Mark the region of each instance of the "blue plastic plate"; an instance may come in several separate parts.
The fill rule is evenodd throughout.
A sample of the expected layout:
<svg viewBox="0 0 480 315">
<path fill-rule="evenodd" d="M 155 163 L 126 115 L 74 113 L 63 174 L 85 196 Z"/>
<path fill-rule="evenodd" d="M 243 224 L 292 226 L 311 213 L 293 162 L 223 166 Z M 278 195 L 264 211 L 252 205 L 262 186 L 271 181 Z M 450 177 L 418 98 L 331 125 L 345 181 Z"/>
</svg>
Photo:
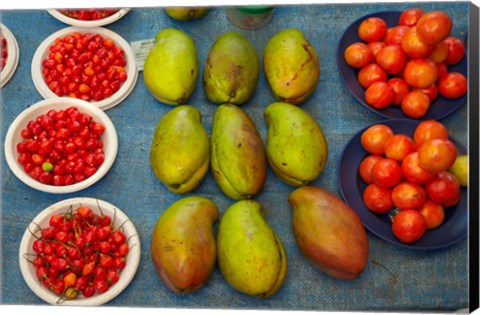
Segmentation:
<svg viewBox="0 0 480 315">
<path fill-rule="evenodd" d="M 349 26 L 342 36 L 339 43 L 337 53 L 337 62 L 340 74 L 344 82 L 349 90 L 358 101 L 364 106 L 381 116 L 388 118 L 408 119 L 418 121 L 433 119 L 440 119 L 450 115 L 466 103 L 467 95 L 453 100 L 445 98 L 440 95 L 431 105 L 425 116 L 418 119 L 413 119 L 405 115 L 398 106 L 391 106 L 381 110 L 374 109 L 365 102 L 364 94 L 365 90 L 357 81 L 357 76 L 358 70 L 347 65 L 344 59 L 344 50 L 351 44 L 360 41 L 357 30 L 362 21 L 369 17 L 380 17 L 386 22 L 388 27 L 398 25 L 398 20 L 401 12 L 380 12 L 368 15 L 357 20 Z M 467 77 L 468 66 L 466 53 L 461 62 L 448 67 L 450 72 L 454 71 L 459 72 Z"/>
<path fill-rule="evenodd" d="M 427 231 L 423 237 L 414 243 L 406 244 L 399 241 L 393 234 L 391 228 L 391 217 L 392 213 L 382 214 L 376 214 L 367 209 L 364 204 L 362 196 L 363 192 L 367 185 L 364 183 L 358 174 L 358 167 L 361 162 L 368 154 L 362 147 L 360 141 L 361 135 L 369 126 L 356 133 L 343 150 L 340 161 L 339 168 L 339 176 L 341 192 L 345 201 L 358 215 L 366 228 L 371 232 L 380 238 L 393 244 L 410 248 L 428 250 L 446 247 L 462 240 L 467 236 L 468 221 L 468 211 L 467 188 L 461 188 L 461 199 L 460 203 L 453 207 L 445 209 L 445 220 L 443 224 L 436 229 Z M 394 119 L 378 122 L 388 126 L 396 133 L 401 133 L 412 136 L 418 122 L 410 120 L 400 119 Z M 456 145 L 457 149 L 459 155 L 467 153 L 466 148 L 455 140 L 451 139 Z"/>
</svg>

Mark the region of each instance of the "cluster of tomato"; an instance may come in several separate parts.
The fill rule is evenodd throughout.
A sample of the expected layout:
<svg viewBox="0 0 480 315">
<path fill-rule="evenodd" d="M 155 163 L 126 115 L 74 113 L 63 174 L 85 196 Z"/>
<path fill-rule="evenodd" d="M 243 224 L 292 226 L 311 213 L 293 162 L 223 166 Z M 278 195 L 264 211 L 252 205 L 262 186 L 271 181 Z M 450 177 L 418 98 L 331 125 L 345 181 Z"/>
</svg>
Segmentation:
<svg viewBox="0 0 480 315">
<path fill-rule="evenodd" d="M 105 38 L 99 34 L 74 32 L 61 38 L 57 38 L 54 43 L 49 49 L 49 53 L 46 59 L 42 60 L 42 75 L 47 85 L 56 95 L 82 99 L 86 101 L 100 101 L 109 97 L 119 90 L 122 84 L 126 81 L 128 76 L 125 67 L 127 63 L 124 50 L 116 45 L 112 39 Z"/>
<path fill-rule="evenodd" d="M 367 104 L 376 109 L 382 109 L 392 106 L 399 106 L 404 114 L 415 119 L 423 117 L 427 112 L 432 102 L 440 95 L 448 99 L 455 99 L 467 94 L 467 78 L 461 73 L 448 70 L 448 66 L 459 63 L 464 57 L 465 49 L 463 42 L 458 38 L 451 35 L 453 23 L 449 16 L 444 11 L 433 11 L 426 13 L 422 10 L 417 8 L 413 8 L 403 11 L 396 26 L 388 27 L 385 21 L 377 16 L 364 19 L 358 29 L 358 35 L 361 41 L 351 44 L 344 52 L 344 57 L 347 64 L 358 70 L 357 78 L 360 85 L 366 89 L 364 96 Z"/>
<path fill-rule="evenodd" d="M 104 9 L 63 9 L 57 10 L 61 13 L 71 18 L 79 20 L 88 21 L 99 20 L 103 19 L 112 15 L 118 11 L 117 9 L 106 8 Z"/>
<path fill-rule="evenodd" d="M 43 285 L 60 296 L 60 299 L 74 299 L 81 294 L 85 297 L 106 292 L 114 284 L 118 282 L 121 272 L 126 267 L 126 258 L 129 251 L 128 239 L 121 230 L 112 226 L 112 218 L 105 214 L 97 215 L 89 207 L 81 206 L 74 210 L 71 206 L 65 214 L 53 214 L 49 219 L 49 226 L 42 228 L 40 237 L 34 241 L 32 247 L 35 257 L 31 260 L 26 256 L 33 264 L 36 270 L 36 275 Z"/>
<path fill-rule="evenodd" d="M 0 32 L 0 72 L 3 70 L 7 62 L 8 54 L 7 40 L 6 39 Z"/>
<path fill-rule="evenodd" d="M 90 115 L 81 112 L 75 107 L 70 107 L 64 110 L 58 110 L 53 109 L 29 122 L 21 132 L 23 140 L 17 144 L 16 149 L 19 154 L 17 159 L 28 175 L 44 184 L 59 186 L 71 185 L 82 181 L 96 173 L 105 159 L 104 155 L 103 144 L 101 137 L 105 130 L 105 126 L 101 123 L 95 121 Z"/>
<path fill-rule="evenodd" d="M 362 161 L 359 166 L 359 176 L 368 185 L 363 192 L 363 200 L 366 207 L 371 211 L 378 214 L 384 214 L 396 208 L 397 213 L 393 218 L 392 226 L 393 234 L 401 241 L 405 243 L 411 243 L 421 238 L 427 230 L 436 228 L 443 223 L 445 216 L 445 209 L 455 205 L 461 200 L 460 186 L 456 177 L 448 170 L 455 162 L 457 155 L 456 145 L 449 139 L 446 127 L 440 122 L 433 120 L 428 120 L 420 123 L 416 128 L 412 137 L 401 133 L 394 133 L 390 127 L 382 124 L 376 124 L 364 131 L 361 136 L 361 145 L 369 154 Z"/>
</svg>

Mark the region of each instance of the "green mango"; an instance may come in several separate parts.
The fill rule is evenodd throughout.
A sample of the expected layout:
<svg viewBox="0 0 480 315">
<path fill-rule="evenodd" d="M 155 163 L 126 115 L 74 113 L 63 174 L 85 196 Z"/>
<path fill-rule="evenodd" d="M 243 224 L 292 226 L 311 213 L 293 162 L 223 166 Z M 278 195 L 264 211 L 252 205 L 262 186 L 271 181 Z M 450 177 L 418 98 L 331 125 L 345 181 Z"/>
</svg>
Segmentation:
<svg viewBox="0 0 480 315">
<path fill-rule="evenodd" d="M 164 9 L 164 10 L 167 15 L 176 20 L 182 21 L 186 21 L 194 19 L 199 19 L 203 17 L 208 11 L 208 8 L 204 7 L 168 7 Z"/>
<path fill-rule="evenodd" d="M 287 257 L 283 244 L 274 231 L 265 219 L 261 204 L 253 200 L 241 200 L 230 206 L 223 215 L 219 223 L 217 238 L 218 264 L 224 278 L 233 288 L 245 294 L 262 298 L 267 298 L 275 294 L 283 285 L 287 272 Z"/>
<path fill-rule="evenodd" d="M 293 209 L 292 226 L 296 242 L 303 255 L 316 267 L 323 272 L 333 277 L 344 279 L 355 279 L 367 267 L 369 251 L 369 244 L 365 229 L 357 214 L 336 195 L 322 188 L 313 186 L 303 186 L 293 191 L 289 196 L 288 201 Z"/>
<path fill-rule="evenodd" d="M 214 222 L 218 219 L 219 213 L 215 204 L 209 199 L 203 197 L 191 196 L 176 201 L 163 212 L 157 221 L 153 231 L 150 250 L 152 261 L 157 274 L 168 288 L 177 293 L 189 293 L 199 289 L 208 281 L 214 268 L 216 260 L 216 244 L 213 229 Z"/>
<path fill-rule="evenodd" d="M 219 104 L 229 103 L 237 105 L 240 105 L 249 100 L 255 90 L 259 77 L 259 61 L 257 53 L 252 44 L 242 34 L 235 32 L 229 32 L 220 36 L 214 43 L 210 51 L 206 61 L 203 77 L 203 82 L 204 90 L 208 99 L 213 102 Z"/>
<path fill-rule="evenodd" d="M 319 61 L 315 50 L 300 30 L 292 28 L 280 31 L 271 38 L 265 47 L 263 57 L 264 72 L 268 83 L 272 92 L 278 101 L 285 102 L 298 105 L 307 99 L 315 90 L 319 81 L 320 71 Z"/>
<path fill-rule="evenodd" d="M 254 123 L 245 111 L 232 104 L 222 104 L 216 110 L 214 116 L 211 137 L 211 167 L 214 178 L 223 193 L 235 200 L 246 199 L 251 198 L 262 190 L 266 177 L 267 164 L 265 151 L 262 140 Z"/>
<path fill-rule="evenodd" d="M 156 36 L 155 46 L 149 52 L 145 60 L 143 70 L 143 74 L 146 87 L 154 97 L 164 104 L 173 105 L 185 104 L 188 100 L 196 87 L 198 81 L 199 71 L 198 59 L 195 44 L 191 38 L 185 33 L 177 29 L 170 28 L 160 31 Z"/>
<path fill-rule="evenodd" d="M 295 105 L 281 102 L 275 102 L 266 107 L 264 111 L 264 115 L 267 125 L 267 137 L 266 150 L 268 161 L 275 175 L 287 183 L 294 186 L 299 186 L 306 185 L 317 178 L 323 170 L 327 160 L 328 152 L 328 146 L 324 135 L 320 126 L 314 118 L 307 112 Z"/>
<path fill-rule="evenodd" d="M 209 144 L 208 135 L 201 121 L 201 114 L 197 109 L 190 105 L 181 105 L 174 108 L 162 117 L 157 126 L 152 141 L 150 151 L 150 164 L 154 173 L 161 182 L 171 191 L 175 193 L 181 194 L 189 192 L 196 188 L 203 179 L 208 169 L 210 161 Z"/>
</svg>

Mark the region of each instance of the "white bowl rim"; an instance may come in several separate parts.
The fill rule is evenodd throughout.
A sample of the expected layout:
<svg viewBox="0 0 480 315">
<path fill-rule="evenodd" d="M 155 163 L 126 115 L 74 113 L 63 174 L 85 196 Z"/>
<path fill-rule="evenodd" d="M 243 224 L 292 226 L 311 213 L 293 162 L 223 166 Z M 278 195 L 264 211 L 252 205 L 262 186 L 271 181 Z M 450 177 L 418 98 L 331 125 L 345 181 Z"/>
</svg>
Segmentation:
<svg viewBox="0 0 480 315">
<path fill-rule="evenodd" d="M 10 126 L 6 134 L 4 150 L 7 164 L 16 177 L 30 187 L 44 192 L 62 194 L 76 192 L 86 188 L 94 184 L 106 174 L 113 164 L 118 150 L 118 139 L 115 127 L 107 114 L 90 103 L 75 98 L 63 98 L 49 99 L 40 101 L 28 107 L 16 117 Z M 90 112 L 94 119 L 103 123 L 105 127 L 105 132 L 104 136 L 108 136 L 109 140 L 104 144 L 110 148 L 112 154 L 105 154 L 105 160 L 93 175 L 80 182 L 71 185 L 63 186 L 46 185 L 30 177 L 19 164 L 17 160 L 16 143 L 13 143 L 16 132 L 20 132 L 23 127 L 28 123 L 27 118 L 31 115 L 37 116 L 47 113 L 49 109 L 63 109 L 71 106 L 75 106 L 81 111 L 86 112 Z M 38 114 L 32 114 L 39 110 Z"/>
<path fill-rule="evenodd" d="M 116 45 L 121 47 L 124 50 L 127 63 L 125 69 L 128 75 L 127 79 L 121 86 L 119 90 L 109 97 L 97 102 L 89 102 L 104 110 L 110 109 L 115 106 L 125 99 L 130 94 L 134 88 L 138 78 L 138 72 L 133 51 L 129 43 L 118 34 L 108 29 L 101 27 L 90 28 L 76 27 L 66 27 L 48 36 L 38 47 L 32 60 L 31 69 L 32 78 L 37 91 L 46 99 L 59 97 L 47 86 L 42 75 L 42 62 L 49 48 L 55 40 L 57 38 L 76 32 L 83 34 L 88 33 L 100 34 L 101 36 L 112 39 Z"/>
<path fill-rule="evenodd" d="M 0 88 L 4 86 L 12 77 L 18 65 L 19 59 L 19 55 L 20 53 L 18 43 L 15 37 L 11 31 L 4 24 L 0 23 L 0 32 L 5 38 L 7 42 L 7 49 L 8 55 L 7 62 L 4 68 L 1 72 L 0 79 Z"/>
<path fill-rule="evenodd" d="M 69 17 L 62 13 L 57 9 L 50 9 L 46 11 L 60 21 L 64 23 L 72 26 L 83 27 L 98 27 L 107 25 L 117 21 L 127 14 L 130 8 L 120 8 L 117 12 L 105 18 L 97 20 L 92 20 L 88 21 L 80 20 Z"/>
<path fill-rule="evenodd" d="M 127 265 L 122 271 L 118 282 L 111 287 L 107 292 L 87 298 L 81 298 L 70 300 L 62 300 L 61 305 L 72 306 L 97 306 L 105 303 L 113 299 L 125 289 L 130 283 L 135 275 L 139 265 L 141 253 L 141 245 L 138 233 L 133 223 L 125 213 L 117 207 L 103 200 L 97 198 L 83 197 L 78 197 L 63 200 L 51 205 L 39 212 L 35 218 L 30 222 L 25 231 L 22 238 L 19 249 L 19 264 L 22 275 L 26 283 L 33 292 L 40 298 L 46 302 L 54 305 L 58 305 L 59 296 L 45 288 L 31 272 L 31 263 L 25 259 L 24 254 L 32 251 L 31 246 L 33 237 L 29 228 L 32 222 L 39 222 L 49 218 L 52 214 L 64 211 L 73 204 L 90 206 L 95 213 L 99 213 L 98 208 L 99 205 L 104 213 L 108 213 L 109 209 L 114 209 L 115 213 L 115 219 L 111 216 L 115 227 L 122 225 L 129 243 L 129 251 L 127 257 Z"/>
</svg>

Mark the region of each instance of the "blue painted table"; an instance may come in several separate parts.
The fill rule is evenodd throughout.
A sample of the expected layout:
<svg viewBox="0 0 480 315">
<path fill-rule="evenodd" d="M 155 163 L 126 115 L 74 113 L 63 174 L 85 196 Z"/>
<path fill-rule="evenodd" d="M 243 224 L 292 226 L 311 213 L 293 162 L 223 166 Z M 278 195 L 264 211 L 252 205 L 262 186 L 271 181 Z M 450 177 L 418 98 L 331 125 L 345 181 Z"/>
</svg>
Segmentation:
<svg viewBox="0 0 480 315">
<path fill-rule="evenodd" d="M 154 273 L 149 253 L 150 239 L 155 222 L 164 209 L 181 196 L 170 193 L 155 177 L 149 166 L 149 147 L 157 122 L 171 107 L 158 102 L 147 92 L 141 74 L 134 90 L 122 103 L 106 111 L 115 125 L 118 133 L 119 149 L 115 163 L 106 176 L 93 186 L 77 193 L 65 195 L 56 195 L 35 191 L 18 180 L 8 168 L 2 152 L 1 175 L 1 280 L 1 304 L 44 304 L 30 290 L 22 279 L 18 265 L 18 246 L 27 223 L 47 206 L 63 199 L 80 196 L 96 197 L 112 203 L 127 213 L 138 229 L 142 245 L 141 261 L 137 274 L 127 289 L 106 305 L 150 307 L 314 310 L 452 310 L 468 307 L 468 244 L 467 239 L 445 249 L 429 251 L 417 251 L 396 247 L 368 233 L 370 244 L 369 264 L 363 274 L 355 281 L 343 281 L 324 275 L 307 263 L 298 250 L 291 232 L 291 210 L 285 198 L 293 188 L 279 181 L 269 169 L 264 191 L 255 198 L 264 205 L 266 218 L 284 242 L 288 256 L 289 270 L 284 286 L 271 298 L 262 300 L 244 295 L 233 290 L 226 282 L 217 267 L 204 288 L 193 294 L 177 296 L 168 290 Z M 271 22 L 264 28 L 254 31 L 238 29 L 227 20 L 224 8 L 213 8 L 202 20 L 182 22 L 172 20 L 159 8 L 134 8 L 124 18 L 106 27 L 121 35 L 129 42 L 153 38 L 159 30 L 168 27 L 180 28 L 190 35 L 196 43 L 202 72 L 209 49 L 220 32 L 237 31 L 245 35 L 255 46 L 260 56 L 268 40 L 281 29 L 295 27 L 303 31 L 318 53 L 321 65 L 321 78 L 315 94 L 301 106 L 315 117 L 325 132 L 330 149 L 327 165 L 323 173 L 313 184 L 321 186 L 340 196 L 338 177 L 338 162 L 342 149 L 355 132 L 367 125 L 380 121 L 381 117 L 361 106 L 347 90 L 337 71 L 336 50 L 339 38 L 350 23 L 364 15 L 380 11 L 399 11 L 417 5 L 427 10 L 442 9 L 454 18 L 454 34 L 463 37 L 468 29 L 468 2 L 410 4 L 406 3 L 291 6 L 278 7 Z M 31 61 L 38 45 L 50 34 L 67 26 L 41 10 L 26 11 L 2 11 L 1 21 L 15 34 L 20 48 L 20 62 L 15 74 L 2 91 L 1 108 L 1 135 L 2 146 L 8 126 L 23 109 L 42 99 L 33 84 L 30 72 Z M 243 107 L 254 120 L 263 138 L 267 135 L 262 109 L 274 100 L 262 73 L 254 97 Z M 451 115 L 441 121 L 447 126 L 452 136 L 467 145 L 467 104 Z M 222 213 L 232 202 L 220 192 L 209 172 L 200 187 L 190 194 L 206 196 L 215 201 Z M 206 129 L 210 131 L 215 105 L 207 101 L 200 81 L 189 102 L 201 111 Z M 378 261 L 384 268 L 372 261 Z"/>
</svg>

